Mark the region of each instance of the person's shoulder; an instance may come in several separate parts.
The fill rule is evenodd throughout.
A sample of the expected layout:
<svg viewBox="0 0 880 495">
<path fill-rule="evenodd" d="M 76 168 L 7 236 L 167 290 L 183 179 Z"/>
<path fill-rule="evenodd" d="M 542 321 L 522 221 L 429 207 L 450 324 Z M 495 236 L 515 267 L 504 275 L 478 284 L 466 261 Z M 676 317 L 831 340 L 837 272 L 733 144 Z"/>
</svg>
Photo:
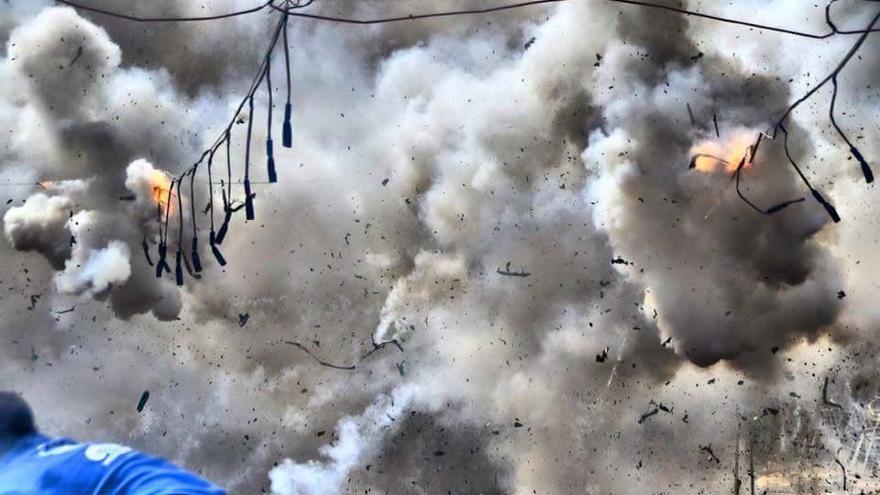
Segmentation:
<svg viewBox="0 0 880 495">
<path fill-rule="evenodd" d="M 125 447 L 112 444 L 94 444 L 90 446 L 92 459 L 98 462 L 105 463 L 110 470 L 107 480 L 110 485 L 129 487 L 125 494 L 153 493 L 183 495 L 226 495 L 224 490 L 164 459 Z"/>
</svg>

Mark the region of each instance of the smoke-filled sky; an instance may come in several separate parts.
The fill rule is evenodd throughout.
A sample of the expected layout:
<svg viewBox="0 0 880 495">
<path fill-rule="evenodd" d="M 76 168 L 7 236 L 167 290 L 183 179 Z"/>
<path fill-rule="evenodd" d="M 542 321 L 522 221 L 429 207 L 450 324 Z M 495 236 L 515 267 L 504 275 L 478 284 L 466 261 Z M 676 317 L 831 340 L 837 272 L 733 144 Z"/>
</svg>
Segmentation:
<svg viewBox="0 0 880 495">
<path fill-rule="evenodd" d="M 834 224 L 788 163 L 781 136 L 766 140 L 740 175 L 742 192 L 764 208 L 792 198 L 807 197 L 772 216 L 759 215 L 737 196 L 729 164 L 709 157 L 687 167 L 694 153 L 713 154 L 735 164 L 793 102 L 829 73 L 858 38 L 850 34 L 815 40 L 600 0 L 578 0 L 480 15 L 357 26 L 290 18 L 294 147 L 275 146 L 279 183 L 265 184 L 267 93 L 256 91 L 252 150 L 256 219 L 246 222 L 243 209 L 233 214 L 220 267 L 208 248 L 210 192 L 202 169 L 191 196 L 165 204 L 168 177 L 186 171 L 225 130 L 261 63 L 280 13 L 269 10 L 212 22 L 142 24 L 58 6 L 47 0 L 4 0 L 0 6 L 0 203 L 3 209 L 0 345 L 0 388 L 18 391 L 33 403 L 41 429 L 53 434 L 123 443 L 170 458 L 239 494 L 313 495 L 343 493 L 423 494 L 716 493 L 731 491 L 751 452 L 759 487 L 773 487 L 787 473 L 820 470 L 808 488 L 840 489 L 834 460 L 847 446 L 819 412 L 830 401 L 862 419 L 877 391 L 879 196 L 829 121 L 830 86 L 799 107 L 786 124 L 792 157 L 843 218 Z M 836 118 L 869 161 L 880 156 L 880 45 L 871 35 L 839 77 Z M 825 33 L 825 5 L 793 0 L 690 1 L 661 3 L 803 31 Z M 143 16 L 191 16 L 253 7 L 255 0 L 188 1 L 90 0 L 87 4 Z M 316 1 L 305 12 L 367 18 L 449 10 L 449 1 Z M 839 0 L 831 10 L 840 29 L 865 29 L 880 6 L 869 2 Z M 189 264 L 194 208 L 204 272 L 177 287 L 173 272 L 178 239 Z M 169 273 L 158 279 L 141 246 L 144 242 L 156 263 L 162 209 L 169 212 Z M 246 106 L 231 129 L 232 173 L 240 179 L 250 117 Z M 279 144 L 285 94 L 281 45 L 274 55 L 274 141 Z M 135 410 L 143 390 L 152 394 L 142 413 Z M 232 202 L 244 201 L 241 185 L 233 183 Z M 222 191 L 215 184 L 212 201 L 219 212 Z M 181 239 L 176 228 L 180 213 L 187 227 Z M 216 156 L 225 177 L 225 149 Z"/>
</svg>

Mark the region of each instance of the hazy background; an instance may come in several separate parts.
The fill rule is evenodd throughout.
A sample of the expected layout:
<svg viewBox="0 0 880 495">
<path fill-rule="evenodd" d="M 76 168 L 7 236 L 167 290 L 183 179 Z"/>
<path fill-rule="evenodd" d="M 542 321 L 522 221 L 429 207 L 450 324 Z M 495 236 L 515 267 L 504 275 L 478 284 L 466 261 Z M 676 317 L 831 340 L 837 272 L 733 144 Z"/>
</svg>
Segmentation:
<svg viewBox="0 0 880 495">
<path fill-rule="evenodd" d="M 172 276 L 156 279 L 140 248 L 146 238 L 155 261 L 158 228 L 151 176 L 186 170 L 225 128 L 261 61 L 279 13 L 267 11 L 221 21 L 180 24 L 138 24 L 32 0 L 0 2 L 0 186 L 5 242 L 0 242 L 0 388 L 19 391 L 34 404 L 41 427 L 50 434 L 119 442 L 169 457 L 238 493 L 716 493 L 732 489 L 737 433 L 755 432 L 760 473 L 830 464 L 840 444 L 818 414 L 825 377 L 833 398 L 857 418 L 876 394 L 878 196 L 828 122 L 829 87 L 801 107 L 788 124 L 793 156 L 844 218 L 835 225 L 811 198 L 771 217 L 760 216 L 739 200 L 723 164 L 710 161 L 688 170 L 691 153 L 708 150 L 736 160 L 788 105 L 828 73 L 856 39 L 851 35 L 816 41 L 596 0 L 580 0 L 482 15 L 358 27 L 291 17 L 288 29 L 293 67 L 294 149 L 280 148 L 284 92 L 281 50 L 273 58 L 278 185 L 255 184 L 256 221 L 237 212 L 222 250 L 230 264 L 221 268 L 203 248 L 204 274 L 178 290 Z M 869 159 L 880 156 L 878 42 L 871 36 L 842 75 L 837 118 Z M 795 0 L 685 3 L 688 8 L 805 31 L 825 33 L 824 7 Z M 808 194 L 787 162 L 779 139 L 763 141 L 758 158 L 742 175 L 743 190 L 763 207 Z M 465 8 L 474 2 L 317 0 L 307 12 L 368 18 Z M 201 15 L 252 7 L 255 1 L 90 0 L 88 4 L 137 15 Z M 257 91 L 252 178 L 265 179 L 266 89 Z M 861 30 L 878 6 L 841 0 L 832 9 L 838 27 Z M 285 341 L 298 341 L 327 362 L 349 365 L 379 341 L 398 339 L 350 372 L 324 367 Z M 202 247 L 208 245 L 204 169 L 197 182 L 195 203 Z M 246 124 L 233 126 L 233 173 L 241 175 Z M 791 455 L 819 434 L 813 456 Z M 143 414 L 134 410 L 144 389 L 152 394 Z M 186 216 L 185 247 L 193 236 Z M 530 273 L 512 278 L 497 270 Z"/>
</svg>

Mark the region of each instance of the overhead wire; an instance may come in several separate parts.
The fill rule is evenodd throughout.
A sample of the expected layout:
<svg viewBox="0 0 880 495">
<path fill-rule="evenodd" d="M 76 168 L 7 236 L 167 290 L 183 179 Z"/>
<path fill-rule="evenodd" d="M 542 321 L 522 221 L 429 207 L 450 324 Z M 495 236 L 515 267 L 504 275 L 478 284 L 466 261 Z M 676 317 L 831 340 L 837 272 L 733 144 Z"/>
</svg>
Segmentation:
<svg viewBox="0 0 880 495">
<path fill-rule="evenodd" d="M 566 2 L 568 0 L 531 0 L 488 7 L 369 19 L 362 19 L 307 13 L 299 10 L 312 4 L 313 0 L 304 3 L 285 0 L 280 6 L 271 0 L 247 9 L 221 14 L 186 17 L 150 17 L 136 16 L 85 5 L 73 0 L 55 0 L 59 3 L 93 13 L 136 22 L 191 22 L 220 20 L 254 13 L 269 9 L 282 13 L 274 29 L 267 51 L 247 92 L 240 102 L 225 130 L 203 154 L 194 165 L 175 177 L 173 184 L 187 174 L 192 174 L 191 183 L 195 180 L 198 164 L 207 157 L 210 162 L 218 148 L 225 143 L 227 152 L 227 178 L 225 186 L 221 180 L 225 214 L 224 222 L 212 240 L 212 249 L 223 242 L 233 210 L 231 192 L 232 181 L 231 164 L 231 130 L 247 102 L 249 107 L 248 124 L 243 181 L 245 196 L 246 219 L 254 220 L 253 197 L 250 188 L 250 142 L 252 137 L 254 94 L 265 77 L 271 102 L 272 97 L 271 74 L 271 57 L 282 31 L 284 36 L 284 52 L 288 86 L 281 145 L 289 148 L 292 144 L 291 68 L 287 28 L 290 17 L 349 24 L 366 25 L 465 15 L 485 14 L 533 6 Z M 786 156 L 813 195 L 826 209 L 835 221 L 840 221 L 835 210 L 810 183 L 798 165 L 791 158 L 787 141 L 788 133 L 784 126 L 786 120 L 800 104 L 812 97 L 821 88 L 831 81 L 833 89 L 829 115 L 832 124 L 861 166 L 867 182 L 873 182 L 873 175 L 867 162 L 838 124 L 833 113 L 838 87 L 837 76 L 863 44 L 869 34 L 880 30 L 875 28 L 880 11 L 864 30 L 840 30 L 832 19 L 832 6 L 837 0 L 832 0 L 826 5 L 825 16 L 829 31 L 825 33 L 815 33 L 721 16 L 643 0 L 603 0 L 610 3 L 651 8 L 703 19 L 788 35 L 820 40 L 839 35 L 860 35 L 857 40 L 831 73 L 789 106 L 771 131 L 774 138 L 780 129 L 785 133 Z M 767 209 L 762 209 L 746 198 L 740 190 L 740 176 L 744 165 L 745 155 L 735 172 L 737 194 L 755 210 L 770 215 L 804 198 L 787 201 Z M 269 184 L 276 181 L 271 134 L 271 106 L 268 117 L 267 163 Z M 756 145 L 748 157 L 751 163 L 757 150 Z M 211 212 L 213 224 L 213 191 L 212 187 Z M 166 231 L 163 243 L 167 240 L 167 217 Z M 178 195 L 182 194 L 182 188 L 178 187 Z"/>
<path fill-rule="evenodd" d="M 273 0 L 268 0 L 261 4 L 252 8 L 221 14 L 185 17 L 183 16 L 159 17 L 144 17 L 125 14 L 118 12 L 100 8 L 85 5 L 80 2 L 68 0 L 54 0 L 58 3 L 93 13 L 136 22 L 147 23 L 170 22 L 193 22 L 212 21 L 226 19 L 255 13 L 265 9 L 272 5 Z"/>
</svg>

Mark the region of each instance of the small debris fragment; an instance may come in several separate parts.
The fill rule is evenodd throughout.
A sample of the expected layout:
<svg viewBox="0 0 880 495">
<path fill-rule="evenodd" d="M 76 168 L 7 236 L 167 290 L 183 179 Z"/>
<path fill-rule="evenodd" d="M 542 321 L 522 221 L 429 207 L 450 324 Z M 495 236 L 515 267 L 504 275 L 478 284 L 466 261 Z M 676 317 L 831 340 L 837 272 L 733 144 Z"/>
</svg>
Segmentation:
<svg viewBox="0 0 880 495">
<path fill-rule="evenodd" d="M 143 412 L 144 409 L 150 397 L 150 392 L 148 391 L 144 391 L 140 398 L 140 399 L 137 406 L 137 412 L 139 413 Z"/>
<path fill-rule="evenodd" d="M 511 262 L 507 261 L 505 269 L 497 269 L 496 272 L 501 275 L 513 277 L 528 277 L 532 274 L 523 269 L 519 272 L 515 271 L 511 271 L 510 266 Z"/>
<path fill-rule="evenodd" d="M 710 445 L 704 446 L 699 446 L 700 451 L 706 453 L 708 457 L 707 458 L 708 460 L 713 461 L 717 463 L 720 463 L 720 459 L 716 456 L 711 447 L 711 443 Z"/>
</svg>

